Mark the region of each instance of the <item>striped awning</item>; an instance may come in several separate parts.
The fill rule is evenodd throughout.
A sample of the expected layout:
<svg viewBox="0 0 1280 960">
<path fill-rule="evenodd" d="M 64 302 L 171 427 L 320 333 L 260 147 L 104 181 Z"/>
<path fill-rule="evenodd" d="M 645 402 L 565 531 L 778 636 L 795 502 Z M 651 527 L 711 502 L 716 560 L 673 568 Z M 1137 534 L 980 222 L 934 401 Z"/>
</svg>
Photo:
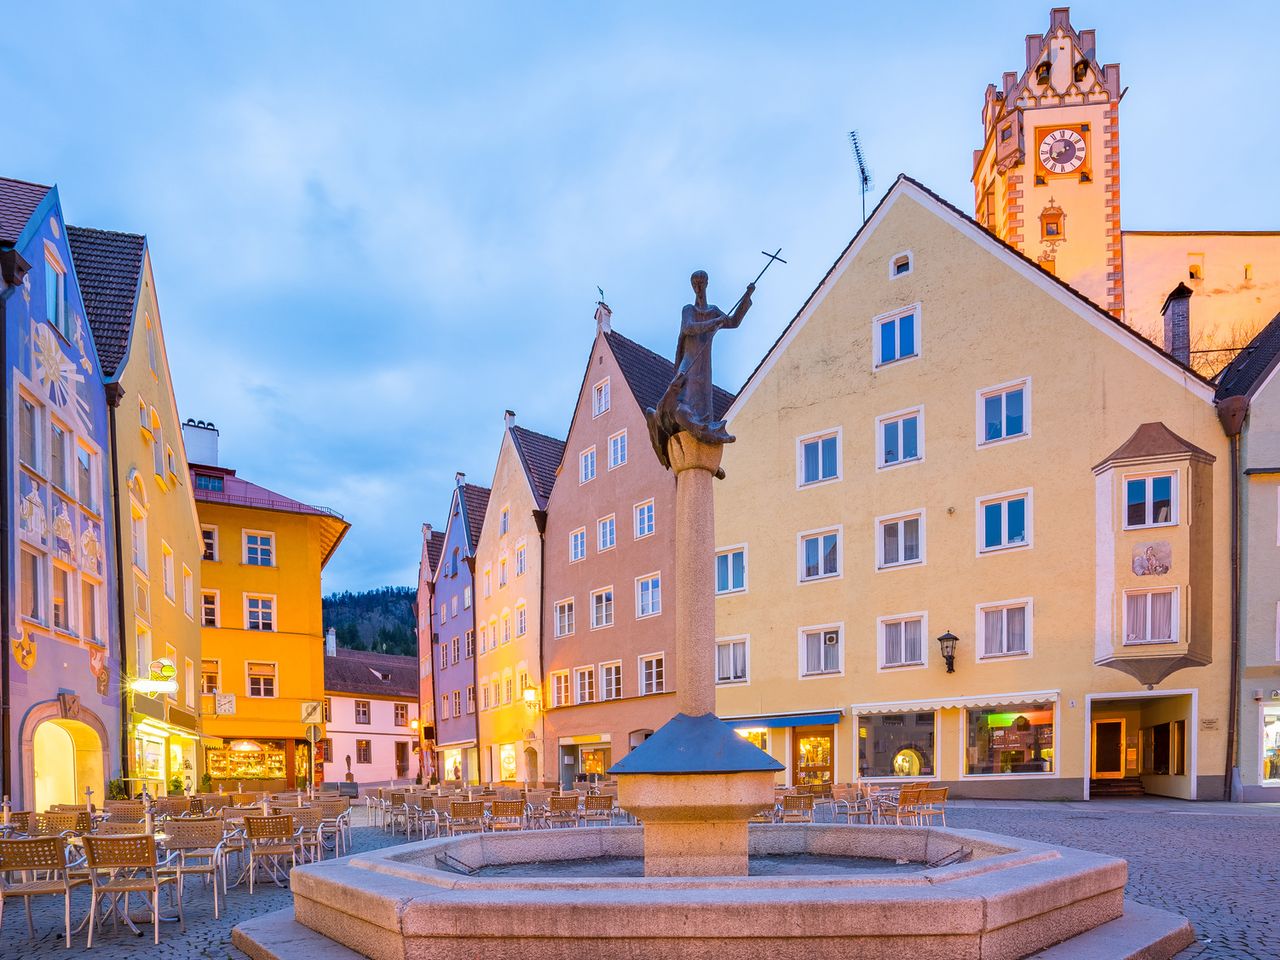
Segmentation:
<svg viewBox="0 0 1280 960">
<path fill-rule="evenodd" d="M 787 715 L 745 718 L 728 718 L 724 721 L 734 729 L 765 728 L 773 729 L 777 728 L 819 726 L 838 724 L 842 716 L 841 710 L 832 712 L 795 715 Z"/>
<path fill-rule="evenodd" d="M 932 698 L 919 700 L 856 704 L 850 705 L 850 715 L 892 714 L 929 712 L 940 709 L 984 707 L 1013 707 L 1057 702 L 1060 690 L 1007 693 L 958 697 Z"/>
</svg>

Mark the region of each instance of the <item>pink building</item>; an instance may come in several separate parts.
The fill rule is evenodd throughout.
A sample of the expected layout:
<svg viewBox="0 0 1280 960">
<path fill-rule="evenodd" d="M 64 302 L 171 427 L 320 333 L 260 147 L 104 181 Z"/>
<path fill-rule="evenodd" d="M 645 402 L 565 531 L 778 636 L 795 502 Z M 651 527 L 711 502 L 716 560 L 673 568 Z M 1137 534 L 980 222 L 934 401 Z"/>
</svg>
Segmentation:
<svg viewBox="0 0 1280 960">
<path fill-rule="evenodd" d="M 419 773 L 418 731 L 419 715 L 417 658 L 335 648 L 329 639 L 325 659 L 325 718 L 327 739 L 321 743 L 325 783 L 353 781 L 363 786 L 382 786 L 414 782 Z"/>
</svg>

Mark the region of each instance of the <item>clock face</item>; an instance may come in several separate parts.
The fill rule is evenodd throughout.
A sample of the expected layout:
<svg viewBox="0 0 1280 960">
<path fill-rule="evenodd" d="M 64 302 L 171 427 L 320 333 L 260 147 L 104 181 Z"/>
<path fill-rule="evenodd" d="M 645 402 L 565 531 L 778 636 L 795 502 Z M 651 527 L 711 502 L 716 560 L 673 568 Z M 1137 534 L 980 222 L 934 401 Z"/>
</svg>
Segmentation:
<svg viewBox="0 0 1280 960">
<path fill-rule="evenodd" d="M 1044 168 L 1051 173 L 1062 174 L 1074 172 L 1084 162 L 1086 154 L 1086 144 L 1084 138 L 1075 130 L 1063 128 L 1052 131 L 1042 139 L 1039 149 L 1039 159 Z"/>
</svg>

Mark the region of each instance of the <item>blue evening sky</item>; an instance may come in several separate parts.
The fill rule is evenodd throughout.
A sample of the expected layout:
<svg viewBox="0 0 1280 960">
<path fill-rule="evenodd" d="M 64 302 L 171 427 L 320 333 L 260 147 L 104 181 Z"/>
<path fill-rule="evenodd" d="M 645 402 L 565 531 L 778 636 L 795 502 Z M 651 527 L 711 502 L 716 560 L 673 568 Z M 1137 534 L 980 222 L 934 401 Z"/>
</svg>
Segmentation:
<svg viewBox="0 0 1280 960">
<path fill-rule="evenodd" d="M 223 464 L 279 492 L 339 509 L 354 527 L 326 572 L 325 590 L 414 583 L 423 521 L 444 522 L 455 471 L 489 483 L 507 406 L 531 429 L 564 434 L 589 347 L 597 283 L 604 288 L 620 332 L 668 353 L 692 268 L 709 270 L 712 299 L 728 306 L 761 265 L 760 250 L 782 246 L 790 265 L 769 271 L 743 330 L 718 342 L 717 380 L 735 390 L 858 226 L 859 204 L 846 131 L 860 129 L 880 193 L 904 170 L 970 211 L 970 172 L 985 84 L 1024 66 L 1023 35 L 1047 29 L 1049 3 L 468 3 L 218 0 L 201 4 L 50 0 L 7 8 L 0 43 L 8 108 L 2 174 L 59 185 L 70 222 L 148 234 L 180 412 L 219 424 Z M 1098 30 L 1100 60 L 1121 63 L 1122 216 L 1126 228 L 1280 228 L 1274 170 L 1280 126 L 1270 93 L 1280 15 L 1274 4 L 1088 3 L 1073 6 L 1073 25 Z"/>
</svg>

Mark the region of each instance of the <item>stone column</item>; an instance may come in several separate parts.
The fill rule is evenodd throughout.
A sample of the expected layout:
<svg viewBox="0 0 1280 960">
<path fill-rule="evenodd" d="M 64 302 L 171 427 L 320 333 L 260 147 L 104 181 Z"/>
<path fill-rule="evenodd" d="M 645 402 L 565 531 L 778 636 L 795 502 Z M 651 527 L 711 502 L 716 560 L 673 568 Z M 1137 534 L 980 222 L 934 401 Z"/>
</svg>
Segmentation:
<svg viewBox="0 0 1280 960">
<path fill-rule="evenodd" d="M 715 711 L 714 659 L 715 643 L 715 598 L 714 567 L 715 545 L 712 485 L 721 460 L 722 445 L 701 443 L 686 431 L 670 438 L 667 451 L 676 477 L 676 506 L 673 528 L 676 533 L 674 582 L 676 655 L 676 699 L 678 711 L 693 718 Z"/>
</svg>

